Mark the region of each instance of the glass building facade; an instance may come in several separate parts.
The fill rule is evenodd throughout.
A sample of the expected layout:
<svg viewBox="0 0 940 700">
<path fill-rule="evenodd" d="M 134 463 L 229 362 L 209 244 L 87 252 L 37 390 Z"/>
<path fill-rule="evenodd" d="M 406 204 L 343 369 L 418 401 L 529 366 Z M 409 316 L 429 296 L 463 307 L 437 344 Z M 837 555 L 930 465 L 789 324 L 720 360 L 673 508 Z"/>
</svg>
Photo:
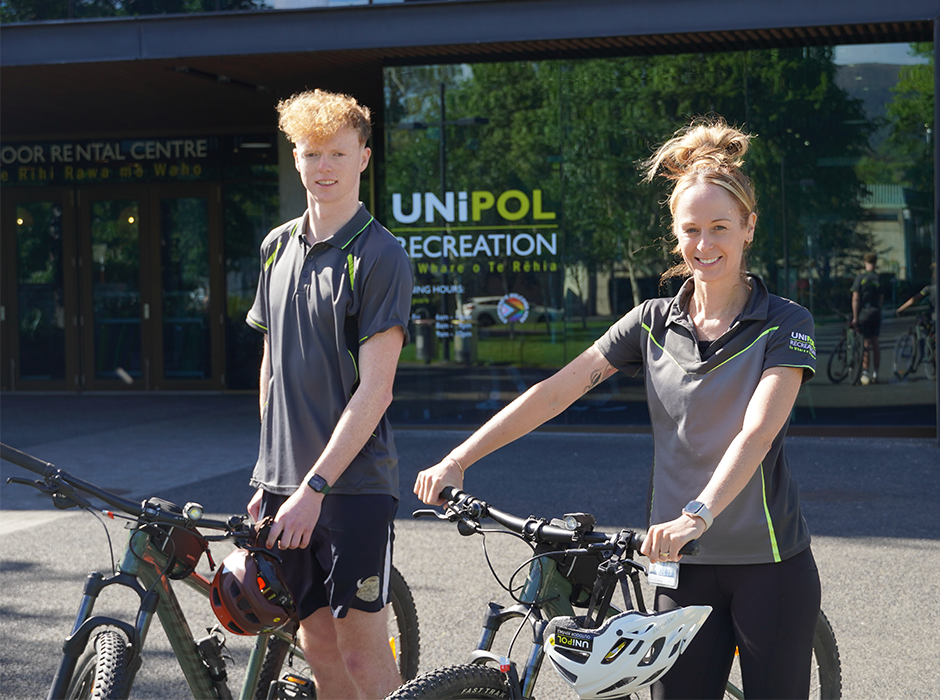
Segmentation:
<svg viewBox="0 0 940 700">
<path fill-rule="evenodd" d="M 619 317 L 647 298 L 674 294 L 679 283 L 660 284 L 660 274 L 674 262 L 663 183 L 643 184 L 636 164 L 694 117 L 718 115 L 754 135 L 746 164 L 759 196 L 759 220 L 748 266 L 775 292 L 808 307 L 816 320 L 817 375 L 800 393 L 792 425 L 934 425 L 936 405 L 935 364 L 906 373 L 895 366 L 894 347 L 929 309 L 928 299 L 900 318 L 894 310 L 931 283 L 933 252 L 933 45 L 907 45 L 798 48 L 646 57 L 390 67 L 385 70 L 385 155 L 380 217 L 400 241 L 416 266 L 411 344 L 403 353 L 394 409 L 399 422 L 478 423 L 588 347 Z M 877 270 L 884 288 L 879 384 L 864 386 L 842 375 L 839 345 L 851 314 L 851 287 L 867 253 L 878 254 Z M 590 393 L 556 421 L 565 425 L 646 425 L 643 379 L 618 375 Z"/>
<path fill-rule="evenodd" d="M 228 1 L 220 3 L 48 3 L 49 17 L 30 16 L 35 3 L 4 4 L 5 41 L 21 22 L 23 67 L 5 65 L 6 88 L 0 162 L 3 329 L 0 339 L 0 386 L 4 390 L 256 390 L 262 338 L 243 323 L 258 281 L 258 244 L 272 227 L 301 213 L 305 203 L 287 143 L 276 133 L 275 99 L 314 85 L 351 92 L 373 109 L 373 156 L 360 197 L 399 240 L 415 266 L 410 342 L 401 355 L 391 416 L 396 425 L 474 427 L 590 346 L 612 323 L 645 299 L 674 294 L 679 282 L 659 282 L 674 260 L 663 182 L 642 183 L 637 163 L 692 118 L 718 115 L 754 136 L 745 166 L 758 191 L 758 225 L 747 266 L 774 292 L 807 306 L 816 320 L 817 374 L 801 391 L 791 422 L 793 429 L 926 434 L 937 426 L 936 360 L 929 361 L 936 286 L 934 44 L 928 43 L 819 43 L 818 37 L 742 39 L 714 33 L 643 49 L 659 40 L 627 33 L 604 42 L 581 38 L 565 58 L 564 41 L 547 49 L 531 43 L 529 60 L 457 47 L 394 48 L 362 58 L 342 50 L 277 55 L 241 56 L 230 59 L 220 36 L 202 32 L 214 22 L 274 27 L 277 21 L 316 21 L 319 10 L 278 13 L 286 4 Z M 30 40 L 49 18 L 84 22 L 47 23 L 49 32 L 124 32 L 134 40 L 115 55 L 114 79 L 156 88 L 122 105 L 144 125 L 134 134 L 118 120 L 99 128 L 96 108 L 74 111 L 74 133 L 43 110 L 26 110 L 39 76 L 65 84 L 71 75 L 33 57 Z M 879 383 L 863 386 L 843 371 L 852 286 L 867 253 L 876 253 L 882 287 Z M 586 395 L 554 423 L 560 428 L 648 430 L 643 377 L 615 376 Z M 378 13 L 419 34 L 440 16 L 478 9 L 480 3 L 369 3 L 355 19 Z M 207 60 L 139 61 L 133 46 L 156 46 L 167 28 L 208 37 L 218 53 Z M 92 85 L 103 66 L 66 52 L 81 85 Z M 348 2 L 330 1 L 320 16 L 338 24 L 354 17 Z M 340 84 L 320 83 L 313 69 L 346 71 Z M 917 301 L 901 316 L 894 312 L 911 297 Z M 776 48 L 731 49 L 770 42 Z"/>
</svg>

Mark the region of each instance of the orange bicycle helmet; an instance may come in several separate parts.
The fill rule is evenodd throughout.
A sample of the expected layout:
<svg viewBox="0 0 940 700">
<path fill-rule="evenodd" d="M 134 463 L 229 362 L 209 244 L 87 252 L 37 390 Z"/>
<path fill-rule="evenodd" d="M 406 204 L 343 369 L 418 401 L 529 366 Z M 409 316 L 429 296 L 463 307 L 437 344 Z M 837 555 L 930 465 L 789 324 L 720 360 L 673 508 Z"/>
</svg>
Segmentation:
<svg viewBox="0 0 940 700">
<path fill-rule="evenodd" d="M 281 571 L 276 558 L 265 550 L 238 548 L 225 558 L 215 575 L 210 589 L 210 600 L 213 611 L 226 630 L 235 634 L 251 636 L 279 629 L 296 619 L 294 600 Z"/>
</svg>

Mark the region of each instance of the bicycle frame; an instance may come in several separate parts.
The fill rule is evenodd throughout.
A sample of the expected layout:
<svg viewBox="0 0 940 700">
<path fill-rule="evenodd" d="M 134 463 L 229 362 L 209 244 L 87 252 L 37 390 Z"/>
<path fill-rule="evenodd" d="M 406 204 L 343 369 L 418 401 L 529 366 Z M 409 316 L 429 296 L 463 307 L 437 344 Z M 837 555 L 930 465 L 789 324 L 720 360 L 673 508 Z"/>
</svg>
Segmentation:
<svg viewBox="0 0 940 700">
<path fill-rule="evenodd" d="M 507 675 L 515 697 L 531 698 L 544 658 L 544 631 L 550 619 L 561 616 L 574 617 L 575 611 L 570 598 L 573 588 L 571 582 L 560 573 L 556 560 L 548 556 L 531 561 L 526 580 L 519 598 L 520 603 L 507 607 L 489 602 L 480 641 L 475 651 L 470 654 L 469 663 L 495 661 Z M 520 617 L 529 620 L 533 631 L 532 647 L 521 674 L 516 669 L 514 662 L 491 652 L 497 633 L 504 623 Z M 636 582 L 635 589 L 638 610 L 645 612 L 642 595 Z M 620 612 L 609 604 L 604 612 L 605 617 Z M 609 585 L 613 585 L 614 578 Z"/>
<path fill-rule="evenodd" d="M 97 572 L 90 574 L 86 580 L 84 592 L 72 629 L 63 646 L 63 657 L 49 692 L 49 699 L 64 697 L 72 681 L 78 658 L 86 647 L 93 632 L 102 626 L 116 627 L 123 632 L 131 643 L 132 656 L 129 665 L 131 675 L 135 674 L 141 663 L 141 655 L 155 612 L 158 617 L 194 698 L 232 697 L 223 678 L 214 678 L 207 663 L 201 652 L 170 581 L 164 572 L 169 558 L 158 549 L 149 533 L 136 529 L 129 532 L 127 544 L 116 574 L 107 577 Z M 100 592 L 113 584 L 128 587 L 139 596 L 140 604 L 135 625 L 115 618 L 92 615 Z M 291 642 L 292 637 L 283 631 L 257 636 L 250 655 L 239 699 L 248 700 L 254 697 L 269 639 L 272 634 Z M 180 581 L 208 598 L 211 584 L 206 578 L 195 571 Z M 221 659 L 219 643 L 214 649 Z"/>
</svg>

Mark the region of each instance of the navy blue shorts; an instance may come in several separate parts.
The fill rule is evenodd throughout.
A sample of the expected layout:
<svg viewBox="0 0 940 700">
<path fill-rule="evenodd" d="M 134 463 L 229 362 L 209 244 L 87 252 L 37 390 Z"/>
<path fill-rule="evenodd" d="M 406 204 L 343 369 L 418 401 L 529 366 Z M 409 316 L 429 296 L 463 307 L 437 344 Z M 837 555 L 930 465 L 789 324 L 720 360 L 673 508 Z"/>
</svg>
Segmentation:
<svg viewBox="0 0 940 700">
<path fill-rule="evenodd" d="M 320 608 L 329 607 L 334 617 L 344 618 L 350 608 L 370 612 L 379 612 L 388 603 L 394 532 L 393 524 L 398 505 L 397 499 L 388 495 L 353 495 L 331 494 L 324 497 L 320 516 L 308 547 L 303 549 L 273 550 L 281 559 L 281 567 L 296 603 L 300 620 L 304 619 Z M 260 517 L 274 516 L 288 497 L 264 492 L 261 503 Z"/>
<path fill-rule="evenodd" d="M 864 338 L 874 338 L 880 336 L 881 320 L 881 313 L 880 308 L 872 307 L 865 307 L 859 311 L 858 329 Z"/>
</svg>

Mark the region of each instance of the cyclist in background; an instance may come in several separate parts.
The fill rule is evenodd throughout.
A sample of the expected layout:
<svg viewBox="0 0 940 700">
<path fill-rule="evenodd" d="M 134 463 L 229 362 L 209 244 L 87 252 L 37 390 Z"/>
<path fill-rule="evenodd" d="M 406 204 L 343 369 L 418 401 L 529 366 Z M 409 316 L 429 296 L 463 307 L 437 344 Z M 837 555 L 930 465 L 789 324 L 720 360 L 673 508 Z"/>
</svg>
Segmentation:
<svg viewBox="0 0 940 700">
<path fill-rule="evenodd" d="M 559 372 L 529 389 L 437 464 L 419 474 L 414 491 L 426 503 L 439 504 L 443 486 L 462 487 L 465 468 L 551 419 L 618 370 L 633 376 L 643 369 L 654 439 L 654 466 L 649 497 L 649 532 L 642 550 L 653 561 L 679 561 L 678 550 L 691 539 L 700 539 L 700 556 L 683 559 L 676 591 L 658 587 L 655 598 L 657 611 L 690 605 L 711 605 L 714 611 L 671 671 L 652 687 L 653 698 L 722 698 L 737 645 L 739 649 L 746 697 L 807 698 L 814 633 L 820 610 L 820 582 L 810 547 L 810 538 L 784 448 L 784 436 L 800 385 L 815 374 L 814 322 L 807 309 L 770 293 L 758 277 L 745 271 L 745 253 L 754 238 L 757 219 L 755 191 L 741 169 L 750 137 L 720 120 L 693 123 L 660 148 L 646 164 L 648 181 L 660 174 L 674 184 L 669 201 L 680 264 L 663 275 L 688 277 L 674 299 L 649 299 L 625 315 L 592 346 Z"/>
<path fill-rule="evenodd" d="M 859 330 L 863 338 L 864 348 L 862 356 L 862 367 L 861 384 L 865 385 L 878 382 L 878 372 L 880 365 L 880 350 L 879 339 L 881 323 L 881 307 L 884 296 L 879 275 L 874 271 L 877 264 L 877 254 L 869 252 L 864 255 L 864 272 L 857 275 L 851 288 L 852 294 L 852 325 Z"/>
<path fill-rule="evenodd" d="M 931 263 L 932 275 L 932 283 L 926 286 L 901 305 L 896 311 L 896 315 L 900 315 L 907 309 L 925 299 L 927 299 L 930 306 L 934 322 L 936 322 L 937 304 L 937 291 L 936 268 L 936 263 Z"/>
<path fill-rule="evenodd" d="M 410 260 L 396 239 L 359 202 L 360 175 L 368 166 L 371 150 L 366 146 L 371 131 L 369 110 L 348 97 L 314 89 L 278 103 L 279 127 L 294 144 L 294 161 L 308 196 L 304 215 L 273 230 L 261 245 L 261 272 L 255 302 L 246 319 L 249 325 L 265 334 L 260 384 L 261 449 L 250 483 L 258 489 L 247 510 L 254 519 L 274 516 L 267 547 L 280 546 L 283 569 L 297 604 L 300 620 L 299 641 L 313 673 L 318 698 L 383 698 L 402 683 L 387 638 L 387 613 L 394 522 L 398 501 L 397 455 L 387 415 L 398 359 L 406 340 L 413 282 Z"/>
</svg>

